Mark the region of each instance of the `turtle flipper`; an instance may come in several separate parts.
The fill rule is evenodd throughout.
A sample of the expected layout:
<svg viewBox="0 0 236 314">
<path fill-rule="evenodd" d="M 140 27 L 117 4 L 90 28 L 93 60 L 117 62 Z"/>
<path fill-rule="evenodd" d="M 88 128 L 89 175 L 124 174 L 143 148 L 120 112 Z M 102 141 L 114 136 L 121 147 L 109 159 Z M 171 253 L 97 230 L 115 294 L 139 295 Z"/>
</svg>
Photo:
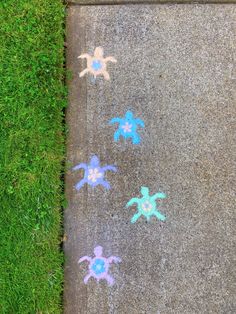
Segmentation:
<svg viewBox="0 0 236 314">
<path fill-rule="evenodd" d="M 87 256 L 83 256 L 83 257 L 79 259 L 78 263 L 81 263 L 85 261 L 90 262 L 91 262 L 92 258 L 91 260 L 91 257 Z"/>
<path fill-rule="evenodd" d="M 117 117 L 113 118 L 109 121 L 109 124 L 120 123 L 122 122 L 122 119 Z"/>
<path fill-rule="evenodd" d="M 133 198 L 129 201 L 128 202 L 126 205 L 126 208 L 131 206 L 135 203 L 138 203 L 139 201 L 139 199 L 137 198 Z"/>
<path fill-rule="evenodd" d="M 114 278 L 108 274 L 107 274 L 105 278 L 107 281 L 109 286 L 115 285 L 114 284 Z"/>
<path fill-rule="evenodd" d="M 76 190 L 78 190 L 78 191 L 82 188 L 85 183 L 87 183 L 87 180 L 85 179 L 83 179 L 75 185 Z"/>
<path fill-rule="evenodd" d="M 88 280 L 91 278 L 91 274 L 90 273 L 86 275 L 84 279 L 84 283 L 87 284 Z"/>
<path fill-rule="evenodd" d="M 87 168 L 87 164 L 83 163 L 81 163 L 72 168 L 73 171 L 77 170 L 82 169 L 86 170 Z"/>
<path fill-rule="evenodd" d="M 136 121 L 136 123 L 142 127 L 144 127 L 145 126 L 144 121 L 139 118 L 138 118 L 134 121 Z"/>
<path fill-rule="evenodd" d="M 121 259 L 120 258 L 115 256 L 112 256 L 108 258 L 108 262 L 111 263 L 120 263 L 121 261 Z"/>
<path fill-rule="evenodd" d="M 114 141 L 117 142 L 118 141 L 120 136 L 121 136 L 120 130 L 118 129 L 114 134 Z"/>
<path fill-rule="evenodd" d="M 116 172 L 117 170 L 118 169 L 114 166 L 110 165 L 106 165 L 101 169 L 104 171 L 111 171 Z"/>
<path fill-rule="evenodd" d="M 138 213 L 137 213 L 132 217 L 131 222 L 132 223 L 134 223 L 140 218 L 141 214 L 139 211 Z"/>
<path fill-rule="evenodd" d="M 105 187 L 105 189 L 109 190 L 111 187 L 109 183 L 110 182 L 105 181 L 107 180 L 103 180 L 99 183 L 104 187 Z"/>
<path fill-rule="evenodd" d="M 155 211 L 153 214 L 158 218 L 156 219 L 160 219 L 159 220 L 164 222 L 166 219 L 167 218 L 158 211 Z"/>
<path fill-rule="evenodd" d="M 166 198 L 166 194 L 161 192 L 159 192 L 155 194 L 152 196 L 153 201 L 154 200 L 158 199 L 162 199 Z"/>
<path fill-rule="evenodd" d="M 132 136 L 132 140 L 133 144 L 139 144 L 140 142 L 140 138 L 138 134 L 137 133 L 133 133 Z"/>
</svg>

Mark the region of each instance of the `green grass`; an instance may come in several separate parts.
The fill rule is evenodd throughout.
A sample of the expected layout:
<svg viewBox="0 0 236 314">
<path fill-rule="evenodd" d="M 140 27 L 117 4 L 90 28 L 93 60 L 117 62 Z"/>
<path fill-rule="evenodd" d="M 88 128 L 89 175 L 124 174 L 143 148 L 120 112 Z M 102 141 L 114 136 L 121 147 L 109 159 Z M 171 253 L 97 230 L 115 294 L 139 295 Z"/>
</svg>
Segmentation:
<svg viewBox="0 0 236 314">
<path fill-rule="evenodd" d="M 0 314 L 6 314 L 61 313 L 61 299 L 63 275 L 62 267 L 63 255 L 60 251 L 61 224 L 62 184 L 60 178 L 64 153 L 63 118 L 63 109 L 65 105 L 65 88 L 63 82 L 64 73 L 63 66 L 63 50 L 65 9 L 60 0 L 1 0 L 0 5 L 0 179 L 1 184 L 0 191 Z"/>
</svg>

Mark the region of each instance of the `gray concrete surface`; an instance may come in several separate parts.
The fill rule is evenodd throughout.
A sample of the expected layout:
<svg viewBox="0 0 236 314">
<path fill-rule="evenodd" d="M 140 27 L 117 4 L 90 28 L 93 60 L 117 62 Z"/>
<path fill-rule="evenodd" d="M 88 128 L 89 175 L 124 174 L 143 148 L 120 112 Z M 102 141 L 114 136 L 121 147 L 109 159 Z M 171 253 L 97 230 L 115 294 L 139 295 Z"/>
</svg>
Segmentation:
<svg viewBox="0 0 236 314">
<path fill-rule="evenodd" d="M 87 162 L 92 154 L 97 154 L 103 163 L 116 164 L 119 169 L 118 174 L 108 173 L 107 177 L 112 185 L 112 190 L 106 191 L 101 187 L 93 188 L 85 186 L 78 193 L 73 187 L 83 176 L 83 171 L 73 172 L 69 170 L 66 177 L 66 190 L 68 205 L 65 211 L 65 230 L 67 237 L 64 247 L 66 256 L 64 305 L 66 314 L 184 314 L 235 314 L 236 310 L 235 246 L 236 242 L 235 225 L 235 113 L 236 61 L 235 35 L 236 7 L 232 5 L 156 5 L 130 6 L 73 6 L 68 8 L 67 33 L 67 65 L 73 76 L 69 83 L 69 106 L 67 112 L 68 133 L 67 156 L 68 168 L 82 162 Z M 153 219 L 147 224 L 143 218 L 131 226 L 130 220 L 136 208 L 125 209 L 125 204 L 131 197 L 138 196 L 142 185 L 149 187 L 152 193 L 162 190 L 169 196 L 161 205 L 161 212 L 167 216 L 166 224 Z M 98 244 L 103 246 L 105 255 L 118 255 L 124 261 L 119 265 L 113 265 L 111 271 L 117 281 L 114 287 L 108 287 L 105 281 L 97 284 L 92 278 L 85 286 L 83 279 L 87 271 L 86 264 L 77 265 L 78 259 L 84 255 L 92 256 L 93 248 Z M 112 117 L 123 115 L 128 108 L 147 123 L 145 129 L 140 131 L 142 144 L 134 147 L 129 141 L 114 143 L 113 138 L 114 127 L 107 125 Z M 86 62 L 77 58 L 82 53 L 92 53 L 96 46 L 104 46 L 105 56 L 112 55 L 119 61 L 115 64 L 109 64 L 110 81 L 99 78 L 94 82 L 89 75 L 80 79 L 78 73 L 86 67 Z"/>
</svg>

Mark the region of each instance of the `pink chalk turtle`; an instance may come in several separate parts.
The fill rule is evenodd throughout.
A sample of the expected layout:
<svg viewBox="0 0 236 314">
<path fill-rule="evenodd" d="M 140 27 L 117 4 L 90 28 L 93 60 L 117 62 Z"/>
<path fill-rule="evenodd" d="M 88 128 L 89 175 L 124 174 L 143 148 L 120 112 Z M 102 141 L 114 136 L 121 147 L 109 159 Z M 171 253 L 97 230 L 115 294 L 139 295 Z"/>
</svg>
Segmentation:
<svg viewBox="0 0 236 314">
<path fill-rule="evenodd" d="M 108 283 L 109 286 L 112 286 L 114 283 L 114 279 L 109 273 L 108 275 L 109 268 L 111 263 L 117 263 L 122 262 L 120 258 L 115 256 L 111 256 L 107 258 L 103 256 L 102 257 L 103 252 L 103 248 L 100 246 L 96 246 L 94 250 L 94 254 L 95 256 L 94 258 L 87 256 L 83 256 L 83 257 L 79 259 L 78 263 L 84 262 L 85 261 L 89 262 L 89 273 L 85 276 L 84 281 L 85 285 L 91 277 L 94 277 L 97 281 L 97 282 L 102 279 L 105 279 Z"/>
</svg>

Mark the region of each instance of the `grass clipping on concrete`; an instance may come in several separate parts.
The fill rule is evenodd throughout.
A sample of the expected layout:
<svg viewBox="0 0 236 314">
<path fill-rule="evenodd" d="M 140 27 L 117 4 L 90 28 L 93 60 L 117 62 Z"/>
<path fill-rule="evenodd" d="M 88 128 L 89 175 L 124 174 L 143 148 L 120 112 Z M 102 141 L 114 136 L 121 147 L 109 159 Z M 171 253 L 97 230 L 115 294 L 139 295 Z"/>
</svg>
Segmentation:
<svg viewBox="0 0 236 314">
<path fill-rule="evenodd" d="M 0 313 L 15 314 L 19 313 L 26 314 L 61 313 L 62 271 L 63 256 L 60 250 L 60 244 L 62 189 L 60 177 L 64 152 L 63 128 L 62 124 L 65 101 L 65 88 L 63 84 L 63 50 L 64 32 L 63 27 L 65 11 L 60 0 L 5 0 L 0 2 L 0 155 L 0 248 Z"/>
</svg>

